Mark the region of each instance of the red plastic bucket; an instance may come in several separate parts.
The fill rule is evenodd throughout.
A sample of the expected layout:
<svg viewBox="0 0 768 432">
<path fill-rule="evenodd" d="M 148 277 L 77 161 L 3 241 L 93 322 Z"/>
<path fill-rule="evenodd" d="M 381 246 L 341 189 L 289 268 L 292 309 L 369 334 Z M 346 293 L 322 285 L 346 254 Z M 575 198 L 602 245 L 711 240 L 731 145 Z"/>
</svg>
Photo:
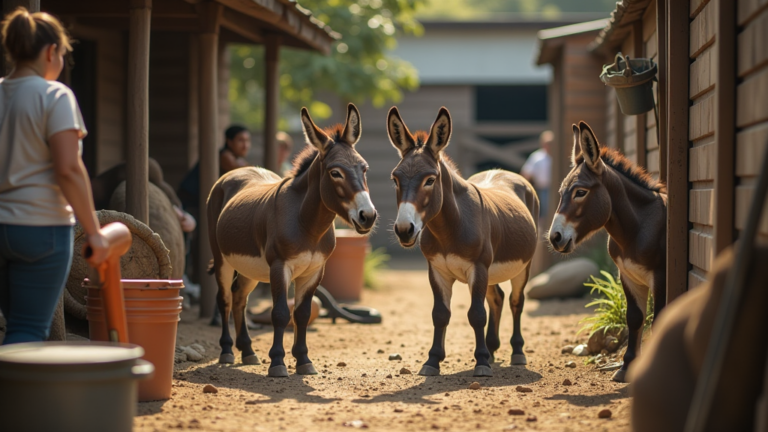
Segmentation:
<svg viewBox="0 0 768 432">
<path fill-rule="evenodd" d="M 153 378 L 139 382 L 139 401 L 147 401 L 169 399 L 171 395 L 177 328 L 183 301 L 178 292 L 184 287 L 182 280 L 122 280 L 128 328 L 129 342 L 144 347 L 145 354 L 142 358 L 152 363 L 156 367 Z M 109 341 L 101 297 L 100 288 L 92 286 L 87 279 L 83 285 L 89 290 L 86 297 L 87 317 L 89 324 L 90 339 L 94 341 Z"/>
</svg>

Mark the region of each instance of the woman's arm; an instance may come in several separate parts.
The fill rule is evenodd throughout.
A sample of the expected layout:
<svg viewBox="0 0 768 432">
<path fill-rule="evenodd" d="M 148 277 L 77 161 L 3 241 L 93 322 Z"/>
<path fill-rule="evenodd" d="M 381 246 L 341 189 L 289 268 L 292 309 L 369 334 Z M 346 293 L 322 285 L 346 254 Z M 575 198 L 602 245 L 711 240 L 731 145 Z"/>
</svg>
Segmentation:
<svg viewBox="0 0 768 432">
<path fill-rule="evenodd" d="M 98 265 L 105 259 L 108 248 L 108 244 L 105 238 L 100 234 L 100 225 L 95 213 L 90 183 L 86 170 L 79 155 L 79 131 L 73 129 L 59 132 L 51 136 L 48 141 L 53 160 L 55 173 L 57 182 L 65 197 L 71 206 L 78 220 L 82 226 L 87 236 L 87 243 L 94 250 L 88 261 L 93 265 Z"/>
<path fill-rule="evenodd" d="M 221 153 L 220 161 L 222 173 L 228 172 L 241 167 L 248 166 L 248 162 L 244 159 L 236 157 L 231 151 L 228 150 Z"/>
</svg>

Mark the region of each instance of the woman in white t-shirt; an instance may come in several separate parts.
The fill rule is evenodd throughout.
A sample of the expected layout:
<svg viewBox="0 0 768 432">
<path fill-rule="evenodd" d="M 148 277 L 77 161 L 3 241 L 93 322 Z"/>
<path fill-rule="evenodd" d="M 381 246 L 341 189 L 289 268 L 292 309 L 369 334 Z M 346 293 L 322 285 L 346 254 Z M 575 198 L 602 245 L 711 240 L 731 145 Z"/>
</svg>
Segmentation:
<svg viewBox="0 0 768 432">
<path fill-rule="evenodd" d="M 63 67 L 63 55 L 71 49 L 67 34 L 58 20 L 46 13 L 30 13 L 22 7 L 7 16 L 2 25 L 2 40 L 5 51 L 14 68 L 7 77 L 0 79 L 0 307 L 8 324 L 3 344 L 46 340 L 53 313 L 69 273 L 73 251 L 73 227 L 76 216 L 87 236 L 87 244 L 95 251 L 88 260 L 93 266 L 106 259 L 107 241 L 99 232 L 99 224 L 95 214 L 89 180 L 81 158 L 81 140 L 87 132 L 75 97 L 69 88 L 56 81 Z"/>
</svg>

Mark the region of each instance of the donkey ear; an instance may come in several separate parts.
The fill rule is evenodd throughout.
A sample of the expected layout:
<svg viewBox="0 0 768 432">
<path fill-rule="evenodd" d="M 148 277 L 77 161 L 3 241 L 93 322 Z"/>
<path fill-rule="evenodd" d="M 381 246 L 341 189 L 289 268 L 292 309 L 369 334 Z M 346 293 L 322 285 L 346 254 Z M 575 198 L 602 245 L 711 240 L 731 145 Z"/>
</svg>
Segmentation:
<svg viewBox="0 0 768 432">
<path fill-rule="evenodd" d="M 433 154 L 437 157 L 441 151 L 445 149 L 448 146 L 452 130 L 452 122 L 449 111 L 445 107 L 441 107 L 438 113 L 438 115 L 430 130 L 429 136 L 427 140 L 427 146 Z"/>
<path fill-rule="evenodd" d="M 387 126 L 388 135 L 391 143 L 398 151 L 402 159 L 406 152 L 415 146 L 415 142 L 410 132 L 401 117 L 397 108 L 393 106 L 388 113 Z"/>
<path fill-rule="evenodd" d="M 579 141 L 584 160 L 590 170 L 599 175 L 603 173 L 605 167 L 600 155 L 600 146 L 592 130 L 588 124 L 582 121 L 579 124 L 580 135 L 579 133 Z"/>
<path fill-rule="evenodd" d="M 573 124 L 573 145 L 571 159 L 571 163 L 573 167 L 578 166 L 578 160 L 582 153 L 580 143 L 580 131 L 579 127 L 575 124 Z"/>
<path fill-rule="evenodd" d="M 358 142 L 361 136 L 361 119 L 359 111 L 355 105 L 349 102 L 347 112 L 347 117 L 344 129 L 342 135 L 346 142 L 353 146 Z"/>
<path fill-rule="evenodd" d="M 303 107 L 301 111 L 301 120 L 305 136 L 308 143 L 317 148 L 321 155 L 324 155 L 330 148 L 333 144 L 333 142 L 327 134 L 317 127 L 311 118 L 306 107 Z"/>
</svg>

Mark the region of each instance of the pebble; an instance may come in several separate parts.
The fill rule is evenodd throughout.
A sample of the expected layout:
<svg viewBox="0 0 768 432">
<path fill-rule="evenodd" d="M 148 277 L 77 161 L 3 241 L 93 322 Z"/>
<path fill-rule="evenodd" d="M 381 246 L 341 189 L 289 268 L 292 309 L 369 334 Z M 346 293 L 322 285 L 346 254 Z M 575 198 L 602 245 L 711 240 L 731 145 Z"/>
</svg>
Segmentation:
<svg viewBox="0 0 768 432">
<path fill-rule="evenodd" d="M 181 363 L 187 361 L 187 354 L 183 352 L 176 352 L 175 355 L 174 362 L 177 363 Z"/>
<path fill-rule="evenodd" d="M 211 393 L 215 394 L 218 393 L 218 389 L 214 386 L 210 384 L 206 384 L 203 389 L 203 393 Z"/>
<path fill-rule="evenodd" d="M 570 345 L 566 345 L 561 349 L 561 353 L 564 354 L 568 354 L 572 353 L 575 347 L 576 346 Z"/>
<path fill-rule="evenodd" d="M 535 422 L 537 421 L 537 417 L 534 415 L 529 415 L 526 419 L 527 422 Z"/>
<path fill-rule="evenodd" d="M 378 349 L 377 352 L 377 354 L 383 354 L 385 351 L 382 349 Z"/>
<path fill-rule="evenodd" d="M 409 375 L 413 373 L 409 370 L 410 369 L 405 368 L 401 368 L 400 372 L 398 372 L 402 375 Z"/>
<path fill-rule="evenodd" d="M 539 401 L 535 401 L 533 404 L 533 407 L 537 407 L 541 406 L 541 403 Z"/>
<path fill-rule="evenodd" d="M 570 361 L 565 364 L 565 367 L 572 368 L 576 368 L 577 366 L 575 362 L 574 361 Z"/>
<path fill-rule="evenodd" d="M 517 392 L 527 393 L 533 391 L 531 388 L 522 386 L 517 386 L 516 389 Z"/>
<path fill-rule="evenodd" d="M 563 381 L 562 385 L 567 386 L 571 386 L 572 384 L 572 382 L 568 379 L 567 378 Z"/>
<path fill-rule="evenodd" d="M 392 374 L 389 374 L 385 377 L 390 379 L 393 378 Z"/>
<path fill-rule="evenodd" d="M 469 385 L 469 389 L 476 390 L 480 389 L 481 387 L 480 383 L 476 382 L 473 382 Z"/>
<path fill-rule="evenodd" d="M 580 344 L 573 349 L 572 354 L 578 356 L 585 356 L 589 355 L 589 352 L 586 345 L 584 344 Z"/>
<path fill-rule="evenodd" d="M 245 402 L 246 405 L 255 405 L 259 402 L 256 400 L 250 400 Z"/>
<path fill-rule="evenodd" d="M 363 377 L 367 377 L 367 373 L 364 373 L 360 376 Z"/>
<path fill-rule="evenodd" d="M 398 360 L 402 360 L 402 356 L 400 354 L 396 353 L 394 354 L 390 354 L 389 356 L 389 360 L 392 361 Z"/>
<path fill-rule="evenodd" d="M 198 361 L 202 360 L 203 357 L 201 353 L 191 347 L 184 347 L 182 352 L 186 354 L 188 360 L 197 362 Z"/>
<path fill-rule="evenodd" d="M 368 428 L 367 424 L 361 420 L 355 420 L 343 423 L 343 426 L 347 427 L 358 428 Z"/>
<path fill-rule="evenodd" d="M 344 362 L 340 362 L 336 365 L 339 367 L 345 367 L 348 365 Z"/>
<path fill-rule="evenodd" d="M 525 415 L 525 412 L 521 409 L 511 409 L 507 411 L 509 415 Z"/>
<path fill-rule="evenodd" d="M 396 413 L 402 413 L 403 411 L 403 409 L 399 408 L 395 408 L 394 411 Z"/>
<path fill-rule="evenodd" d="M 612 412 L 608 409 L 602 409 L 598 414 L 598 418 L 611 418 L 612 414 Z"/>
<path fill-rule="evenodd" d="M 205 353 L 205 349 L 199 344 L 195 343 L 196 344 L 191 344 L 190 347 L 196 351 L 201 354 L 203 354 Z"/>
</svg>

